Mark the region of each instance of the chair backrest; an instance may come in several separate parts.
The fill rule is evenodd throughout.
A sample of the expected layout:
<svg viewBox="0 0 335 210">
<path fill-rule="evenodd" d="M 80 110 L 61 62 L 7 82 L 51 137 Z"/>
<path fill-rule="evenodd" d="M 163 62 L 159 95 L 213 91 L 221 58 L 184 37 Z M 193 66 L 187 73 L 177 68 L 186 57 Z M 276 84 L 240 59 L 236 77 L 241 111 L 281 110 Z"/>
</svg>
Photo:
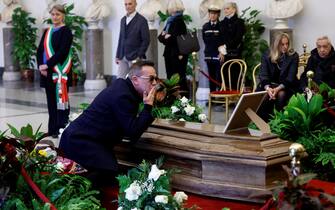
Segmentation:
<svg viewBox="0 0 335 210">
<path fill-rule="evenodd" d="M 310 53 L 306 51 L 307 47 L 307 46 L 305 43 L 303 46 L 303 55 L 302 53 L 299 57 L 299 63 L 298 67 L 297 78 L 300 79 L 301 74 L 304 72 L 305 68 L 307 65 L 308 60 L 311 54 Z"/>
<path fill-rule="evenodd" d="M 253 91 L 251 92 L 255 92 L 255 89 L 256 91 L 258 80 L 257 82 L 257 77 L 261 64 L 260 62 L 259 64 L 258 64 L 254 67 L 252 72 L 253 86 Z"/>
<path fill-rule="evenodd" d="M 222 80 L 221 91 L 234 90 L 238 90 L 242 93 L 243 92 L 245 76 L 246 74 L 247 66 L 245 61 L 241 59 L 232 59 L 227 61 L 222 65 L 221 70 L 221 78 Z M 232 75 L 232 71 L 237 71 L 238 73 L 238 77 L 233 78 Z M 237 84 L 236 89 L 234 89 L 235 87 L 232 87 L 232 84 Z M 235 81 L 231 80 L 235 79 Z M 236 72 L 233 73 L 236 74 Z"/>
</svg>

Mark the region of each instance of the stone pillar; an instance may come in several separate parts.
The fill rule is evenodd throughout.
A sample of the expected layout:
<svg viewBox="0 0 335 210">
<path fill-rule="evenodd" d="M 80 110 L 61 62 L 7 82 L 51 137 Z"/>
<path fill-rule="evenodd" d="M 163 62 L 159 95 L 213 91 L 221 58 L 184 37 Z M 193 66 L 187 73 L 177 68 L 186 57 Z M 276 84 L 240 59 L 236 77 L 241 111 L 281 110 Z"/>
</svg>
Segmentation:
<svg viewBox="0 0 335 210">
<path fill-rule="evenodd" d="M 14 36 L 12 28 L 3 28 L 3 33 L 4 53 L 4 62 L 5 66 L 3 76 L 3 80 L 6 81 L 17 81 L 21 79 L 21 75 L 19 67 L 18 62 L 14 62 L 14 57 L 13 53 L 14 49 L 14 42 L 13 38 Z"/>
<path fill-rule="evenodd" d="M 289 35 L 291 44 L 293 47 L 293 30 L 289 28 L 272 28 L 274 29 L 270 29 L 270 45 L 271 47 L 273 43 L 277 34 L 281 32 L 286 33 Z"/>
<path fill-rule="evenodd" d="M 150 29 L 150 43 L 146 52 L 146 55 L 147 59 L 153 61 L 158 72 L 158 43 L 157 38 L 158 34 L 157 29 Z M 158 73 L 157 71 L 157 75 L 159 75 Z"/>
<path fill-rule="evenodd" d="M 86 32 L 85 40 L 86 44 L 86 79 L 84 83 L 84 89 L 87 90 L 100 90 L 106 87 L 107 86 L 106 82 L 104 78 L 104 63 L 103 56 L 104 58 L 103 47 L 104 47 L 103 42 L 103 30 L 101 29 L 88 29 Z"/>
<path fill-rule="evenodd" d="M 209 86 L 209 82 L 208 78 L 203 75 L 203 74 L 199 72 L 198 75 L 198 88 L 196 93 L 197 103 L 201 104 L 201 105 L 205 104 L 208 100 L 209 93 L 210 91 Z M 198 29 L 198 33 L 197 33 L 200 46 L 200 49 L 198 53 L 199 62 L 198 60 L 200 70 L 201 70 L 208 74 L 207 64 L 206 63 L 204 57 L 205 57 L 204 53 L 205 45 L 202 36 L 202 29 Z"/>
</svg>

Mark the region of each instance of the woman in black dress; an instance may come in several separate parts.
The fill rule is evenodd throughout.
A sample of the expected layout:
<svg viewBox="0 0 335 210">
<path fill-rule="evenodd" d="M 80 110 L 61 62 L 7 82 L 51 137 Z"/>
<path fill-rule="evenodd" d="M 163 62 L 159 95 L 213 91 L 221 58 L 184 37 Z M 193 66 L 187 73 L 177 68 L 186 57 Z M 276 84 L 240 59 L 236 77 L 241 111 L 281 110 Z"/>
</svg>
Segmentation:
<svg viewBox="0 0 335 210">
<path fill-rule="evenodd" d="M 48 127 L 48 135 L 55 137 L 57 137 L 59 133 L 59 129 L 65 127 L 68 121 L 69 113 L 69 108 L 68 88 L 71 82 L 71 47 L 73 36 L 70 29 L 64 24 L 65 12 L 64 6 L 60 5 L 54 5 L 50 11 L 52 25 L 47 29 L 44 32 L 37 50 L 37 60 L 38 66 L 41 76 L 40 83 L 41 87 L 45 88 L 47 100 L 49 118 Z"/>
</svg>

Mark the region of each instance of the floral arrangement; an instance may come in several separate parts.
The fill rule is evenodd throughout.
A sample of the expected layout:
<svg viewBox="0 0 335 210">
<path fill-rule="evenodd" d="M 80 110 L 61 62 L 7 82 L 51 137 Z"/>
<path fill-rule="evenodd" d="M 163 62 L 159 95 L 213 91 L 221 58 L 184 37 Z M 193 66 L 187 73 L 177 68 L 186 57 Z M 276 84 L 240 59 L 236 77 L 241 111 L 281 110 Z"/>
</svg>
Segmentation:
<svg viewBox="0 0 335 210">
<path fill-rule="evenodd" d="M 175 101 L 171 107 L 171 119 L 176 120 L 183 121 L 200 122 L 204 122 L 207 120 L 207 116 L 206 115 L 202 113 L 202 109 L 196 105 L 192 106 L 190 103 L 190 102 L 189 98 L 188 100 L 185 96 L 180 99 L 175 100 Z"/>
<path fill-rule="evenodd" d="M 118 203 L 119 205 L 118 210 L 141 210 L 139 209 L 153 210 L 174 209 L 179 210 L 183 209 L 187 210 L 189 208 L 184 208 L 185 202 L 188 197 L 184 192 L 177 192 L 173 195 L 171 194 L 170 189 L 170 178 L 174 170 L 163 170 L 159 169 L 162 164 L 162 157 L 155 162 L 157 163 L 152 165 L 147 162 L 144 159 L 141 164 L 136 168 L 129 170 L 127 175 L 119 175 L 117 178 L 119 182 L 119 198 Z M 196 207 L 192 207 L 191 209 L 196 209 Z"/>
<path fill-rule="evenodd" d="M 45 140 L 41 141 L 46 135 L 38 130 L 33 132 L 32 126 L 28 124 L 19 130 L 8 124 L 11 132 L 10 136 L 6 135 L 6 131 L 0 134 L 0 209 L 18 209 L 22 210 L 29 209 L 65 209 L 101 209 L 100 201 L 95 198 L 99 191 L 92 190 L 90 181 L 78 175 L 77 174 L 80 167 L 72 161 L 58 156 L 56 148 L 52 147 L 52 143 Z"/>
</svg>

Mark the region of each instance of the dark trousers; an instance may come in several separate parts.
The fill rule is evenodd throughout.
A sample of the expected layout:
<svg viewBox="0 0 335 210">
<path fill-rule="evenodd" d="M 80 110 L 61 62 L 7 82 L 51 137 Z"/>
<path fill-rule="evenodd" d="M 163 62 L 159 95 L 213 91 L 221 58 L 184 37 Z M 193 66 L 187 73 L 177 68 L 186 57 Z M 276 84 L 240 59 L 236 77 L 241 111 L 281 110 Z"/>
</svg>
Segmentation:
<svg viewBox="0 0 335 210">
<path fill-rule="evenodd" d="M 268 122 L 273 114 L 275 108 L 277 111 L 281 111 L 287 105 L 288 101 L 293 94 L 293 92 L 285 90 L 278 91 L 276 99 L 272 100 L 271 101 L 268 95 L 266 96 L 257 113 L 264 121 Z"/>
<path fill-rule="evenodd" d="M 80 175 L 90 180 L 92 183 L 93 188 L 98 189 L 104 187 L 110 187 L 117 186 L 118 184 L 116 177 L 117 176 L 117 172 L 109 170 L 99 169 L 87 169 L 88 171 Z"/>
<path fill-rule="evenodd" d="M 170 79 L 170 78 L 173 74 L 178 73 L 180 77 L 180 89 L 183 91 L 188 91 L 188 88 L 186 78 L 186 71 L 188 59 L 188 55 L 183 55 L 183 57 L 181 60 L 176 56 L 170 55 L 166 55 L 165 57 L 164 55 L 167 78 Z"/>
<path fill-rule="evenodd" d="M 70 110 L 69 109 L 63 110 L 58 110 L 57 108 L 56 93 L 56 87 L 55 83 L 51 83 L 53 84 L 47 84 L 45 88 L 46 92 L 48 111 L 49 116 L 48 125 L 48 135 L 58 135 L 59 133 L 59 129 L 61 128 L 65 128 L 65 127 L 68 122 Z"/>
<path fill-rule="evenodd" d="M 206 59 L 206 62 L 208 69 L 209 76 L 213 79 L 217 81 L 221 84 L 222 83 L 221 74 L 221 65 L 219 60 L 210 59 Z M 221 88 L 221 86 L 219 86 L 215 83 L 209 80 L 210 93 L 217 90 Z"/>
</svg>

